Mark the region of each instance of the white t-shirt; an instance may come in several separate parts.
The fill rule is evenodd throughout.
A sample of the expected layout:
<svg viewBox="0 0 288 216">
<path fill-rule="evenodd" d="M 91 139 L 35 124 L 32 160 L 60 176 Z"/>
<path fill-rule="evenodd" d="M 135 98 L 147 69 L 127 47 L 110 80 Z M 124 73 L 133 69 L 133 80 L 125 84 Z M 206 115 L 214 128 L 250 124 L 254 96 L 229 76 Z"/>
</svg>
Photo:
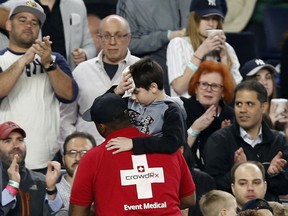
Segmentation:
<svg viewBox="0 0 288 216">
<path fill-rule="evenodd" d="M 0 105 L 0 122 L 11 121 L 16 123 L 25 130 L 26 134 L 25 142 L 27 147 L 26 164 L 27 168 L 32 169 L 38 169 L 46 167 L 48 162 L 52 159 L 59 149 L 57 142 L 57 134 L 58 136 L 60 125 L 59 102 L 50 83 L 48 75 L 42 68 L 40 64 L 40 57 L 36 55 L 34 61 L 25 67 L 23 72 L 12 89 L 6 97 L 2 98 Z M 0 55 L 0 66 L 3 72 L 23 55 L 21 53 L 14 53 L 8 50 L 2 55 Z"/>
</svg>

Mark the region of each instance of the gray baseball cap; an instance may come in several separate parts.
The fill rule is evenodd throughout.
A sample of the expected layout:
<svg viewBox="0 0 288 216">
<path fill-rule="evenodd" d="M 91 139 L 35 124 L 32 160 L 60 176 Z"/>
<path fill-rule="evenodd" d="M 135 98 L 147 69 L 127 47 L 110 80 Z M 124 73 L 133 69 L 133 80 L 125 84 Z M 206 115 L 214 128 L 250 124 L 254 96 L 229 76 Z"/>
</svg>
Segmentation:
<svg viewBox="0 0 288 216">
<path fill-rule="evenodd" d="M 44 12 L 43 8 L 36 2 L 32 0 L 25 0 L 27 1 L 20 0 L 22 1 L 17 1 L 13 6 L 10 11 L 9 18 L 10 20 L 13 15 L 14 15 L 21 12 L 27 12 L 32 14 L 36 16 L 39 20 L 42 26 L 46 19 L 46 15 Z"/>
</svg>

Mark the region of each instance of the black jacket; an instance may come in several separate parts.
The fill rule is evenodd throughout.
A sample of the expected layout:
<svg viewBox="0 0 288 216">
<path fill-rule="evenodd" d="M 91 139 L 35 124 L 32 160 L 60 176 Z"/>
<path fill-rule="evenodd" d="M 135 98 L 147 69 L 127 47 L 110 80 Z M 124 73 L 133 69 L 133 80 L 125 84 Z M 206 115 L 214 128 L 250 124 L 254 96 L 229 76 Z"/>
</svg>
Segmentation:
<svg viewBox="0 0 288 216">
<path fill-rule="evenodd" d="M 46 186 L 45 179 L 44 175 L 40 173 L 34 172 L 26 168 L 24 164 L 20 166 L 20 174 L 21 178 L 20 185 L 16 198 L 17 200 L 15 208 L 13 210 L 12 207 L 14 202 L 12 202 L 3 207 L 1 204 L 1 208 L 5 215 L 10 216 L 47 216 L 52 215 L 51 213 L 52 211 L 49 206 L 48 203 L 44 202 L 46 193 Z M 3 164 L 2 176 L 3 188 L 7 185 L 9 180 L 7 172 L 8 166 Z"/>
<path fill-rule="evenodd" d="M 224 104 L 221 100 L 220 105 L 222 109 L 219 116 L 215 117 L 214 121 L 204 130 L 198 135 L 191 149 L 192 154 L 197 167 L 202 170 L 204 169 L 204 166 L 202 162 L 203 158 L 203 150 L 208 138 L 212 133 L 221 128 L 221 124 L 223 120 L 233 120 L 235 116 L 234 114 L 234 110 L 229 106 L 225 104 Z M 188 129 L 193 123 L 196 120 L 204 114 L 206 110 L 195 98 L 196 97 L 190 97 L 189 99 L 182 97 L 181 98 L 184 103 L 184 105 L 187 115 L 186 124 Z M 198 157 L 196 153 L 199 148 L 200 157 Z"/>
<path fill-rule="evenodd" d="M 215 178 L 217 188 L 223 190 L 231 192 L 231 180 L 230 171 L 234 163 L 234 154 L 236 150 L 242 147 L 246 155 L 247 160 L 258 161 L 262 163 L 266 170 L 267 192 L 265 198 L 270 201 L 278 201 L 278 195 L 288 194 L 288 165 L 284 166 L 284 171 L 273 177 L 269 177 L 267 174 L 267 170 L 271 161 L 278 152 L 279 151 L 283 151 L 283 158 L 287 159 L 288 144 L 286 138 L 282 134 L 277 131 L 269 129 L 267 125 L 262 121 L 262 135 L 263 139 L 262 143 L 257 144 L 254 148 L 243 140 L 240 134 L 240 129 L 238 124 L 235 121 L 233 124 L 212 134 L 207 141 L 204 151 L 203 157 L 204 159 L 205 171 Z"/>
</svg>

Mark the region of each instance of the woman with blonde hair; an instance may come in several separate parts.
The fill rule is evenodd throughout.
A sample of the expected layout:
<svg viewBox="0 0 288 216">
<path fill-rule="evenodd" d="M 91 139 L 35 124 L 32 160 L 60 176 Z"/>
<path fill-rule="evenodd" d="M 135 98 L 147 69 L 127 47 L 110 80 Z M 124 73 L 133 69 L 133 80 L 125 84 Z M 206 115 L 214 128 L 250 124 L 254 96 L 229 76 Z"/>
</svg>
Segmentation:
<svg viewBox="0 0 288 216">
<path fill-rule="evenodd" d="M 216 61 L 226 64 L 233 76 L 235 82 L 238 83 L 242 80 L 239 70 L 240 65 L 234 49 L 224 40 L 227 40 L 223 31 L 219 31 L 215 33 L 208 34 L 209 31 L 218 29 L 221 30 L 224 17 L 221 7 L 221 0 L 215 0 L 213 4 L 207 0 L 192 0 L 186 30 L 186 37 L 177 37 L 170 41 L 167 50 L 167 58 L 168 74 L 171 92 L 171 96 L 180 96 L 189 97 L 187 92 L 189 81 L 194 73 L 195 73 L 203 60 L 211 59 L 211 57 Z"/>
</svg>

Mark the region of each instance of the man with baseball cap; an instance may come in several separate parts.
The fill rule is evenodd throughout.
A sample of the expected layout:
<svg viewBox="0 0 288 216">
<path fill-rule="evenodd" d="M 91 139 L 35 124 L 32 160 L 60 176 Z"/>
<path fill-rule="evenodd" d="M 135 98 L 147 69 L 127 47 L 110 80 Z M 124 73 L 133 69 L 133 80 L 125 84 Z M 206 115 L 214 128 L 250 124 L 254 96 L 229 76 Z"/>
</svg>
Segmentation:
<svg viewBox="0 0 288 216">
<path fill-rule="evenodd" d="M 20 124 L 25 130 L 27 134 L 27 147 L 28 151 L 26 159 L 26 164 L 28 168 L 45 172 L 48 162 L 52 160 L 59 149 L 57 142 L 57 136 L 59 132 L 60 117 L 59 116 L 59 102 L 68 103 L 72 102 L 76 97 L 78 93 L 78 87 L 72 76 L 71 72 L 64 57 L 57 53 L 52 52 L 50 36 L 45 36 L 41 39 L 37 39 L 39 34 L 40 28 L 43 24 L 46 16 L 41 6 L 34 1 L 26 0 L 21 0 L 16 2 L 10 12 L 8 21 L 6 23 L 6 28 L 9 33 L 9 47 L 0 52 L 0 96 L 1 100 L 0 107 L 0 122 L 10 121 L 14 121 Z"/>
<path fill-rule="evenodd" d="M 24 130 L 14 123 L 9 121 L 4 124 L 0 124 L 0 139 L 2 140 L 7 138 L 11 132 L 16 131 L 20 133 L 23 137 L 24 139 L 26 136 L 26 134 Z"/>
<path fill-rule="evenodd" d="M 60 168 L 61 168 L 60 162 L 52 161 L 48 163 L 48 170 L 46 176 L 46 184 L 45 181 L 45 176 L 40 173 L 31 171 L 25 167 L 26 147 L 25 139 L 26 133 L 20 126 L 13 122 L 8 121 L 0 124 L 0 158 L 3 165 L 1 182 L 2 181 L 4 189 L 2 191 L 1 209 L 4 213 L 4 215 L 18 216 L 25 215 L 30 215 L 37 216 L 50 215 L 50 213 L 58 211 L 62 205 L 62 201 L 59 196 L 55 187 L 55 183 L 61 174 Z"/>
<path fill-rule="evenodd" d="M 38 3 L 31 0 L 27 0 L 29 1 L 23 1 L 15 2 L 15 3 L 14 7 L 10 10 L 9 17 L 7 18 L 11 19 L 12 16 L 18 13 L 24 12 L 28 12 L 34 15 L 39 21 L 41 26 L 43 26 L 44 23 L 46 18 L 46 14 L 45 14 L 43 9 Z"/>
<path fill-rule="evenodd" d="M 110 122 L 117 118 L 117 116 L 119 116 L 125 114 L 123 113 L 128 114 L 128 107 L 126 102 L 122 98 L 115 94 L 111 93 L 107 93 L 100 96 L 95 99 L 91 108 L 84 112 L 83 116 L 82 116 L 85 121 L 93 121 L 95 124 L 104 123 Z"/>
<path fill-rule="evenodd" d="M 94 206 L 96 215 L 155 215 L 181 215 L 180 209 L 189 207 L 195 204 L 195 186 L 188 167 L 180 150 L 172 154 L 151 154 L 133 155 L 131 151 L 127 151 L 116 154 L 106 149 L 106 145 L 109 140 L 113 138 L 120 137 L 133 138 L 146 136 L 130 125 L 127 105 L 120 96 L 112 93 L 108 93 L 96 98 L 91 108 L 85 112 L 84 117 L 86 120 L 94 122 L 99 132 L 106 140 L 101 144 L 93 148 L 83 156 L 77 170 L 72 188 L 70 200 L 70 215 L 74 216 L 83 215 L 88 215 L 91 204 L 94 202 Z M 109 205 L 106 204 L 109 199 Z"/>
<path fill-rule="evenodd" d="M 37 8 L 43 8 L 42 12 L 38 18 L 41 23 L 41 29 L 42 35 L 49 35 L 53 41 L 51 45 L 53 51 L 61 54 L 67 61 L 72 71 L 76 66 L 82 62 L 95 56 L 96 52 L 96 49 L 89 31 L 88 25 L 87 14 L 84 2 L 77 0 L 68 0 L 70 1 L 62 0 L 35 0 L 27 1 L 31 6 L 37 4 Z M 0 18 L 0 28 L 5 29 L 5 23 L 7 19 L 6 10 L 10 11 L 14 9 L 16 3 L 24 0 L 10 0 L 4 3 L 2 8 L 0 4 L 0 14 L 4 13 Z M 45 23 L 42 19 L 43 12 L 46 16 Z M 32 13 L 37 13 L 37 10 Z"/>
</svg>

